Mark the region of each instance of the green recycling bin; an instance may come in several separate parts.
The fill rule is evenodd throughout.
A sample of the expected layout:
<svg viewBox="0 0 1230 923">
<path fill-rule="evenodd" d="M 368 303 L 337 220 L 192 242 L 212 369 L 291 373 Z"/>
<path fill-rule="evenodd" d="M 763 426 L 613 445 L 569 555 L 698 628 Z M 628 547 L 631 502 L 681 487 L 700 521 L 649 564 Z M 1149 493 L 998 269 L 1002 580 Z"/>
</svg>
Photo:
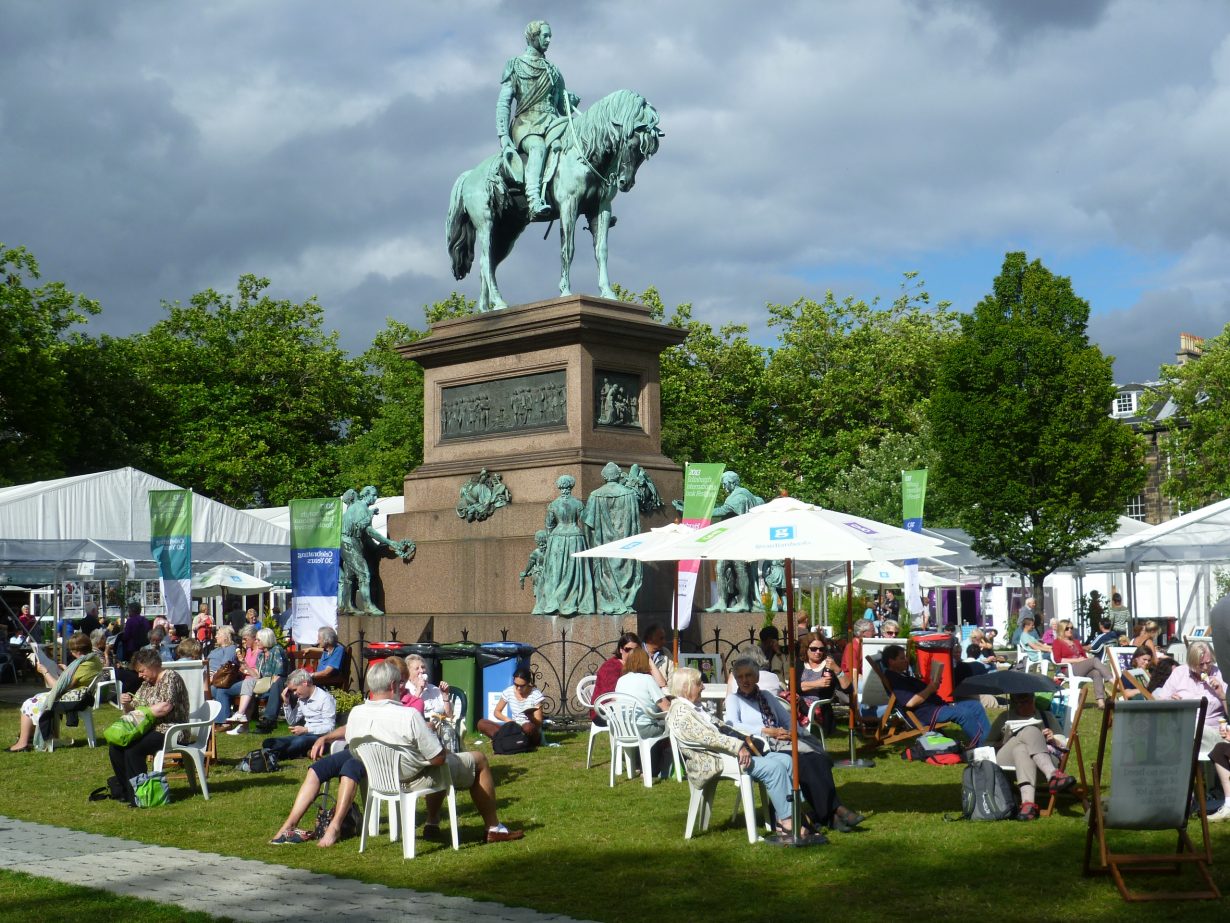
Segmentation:
<svg viewBox="0 0 1230 923">
<path fill-rule="evenodd" d="M 474 709 L 479 698 L 480 688 L 478 679 L 477 660 L 478 644 L 473 642 L 459 642 L 439 645 L 437 655 L 441 662 L 442 679 L 449 684 L 451 690 L 455 690 L 463 694 L 466 705 L 466 713 L 464 717 L 463 733 L 468 733 L 474 728 L 476 719 Z"/>
</svg>

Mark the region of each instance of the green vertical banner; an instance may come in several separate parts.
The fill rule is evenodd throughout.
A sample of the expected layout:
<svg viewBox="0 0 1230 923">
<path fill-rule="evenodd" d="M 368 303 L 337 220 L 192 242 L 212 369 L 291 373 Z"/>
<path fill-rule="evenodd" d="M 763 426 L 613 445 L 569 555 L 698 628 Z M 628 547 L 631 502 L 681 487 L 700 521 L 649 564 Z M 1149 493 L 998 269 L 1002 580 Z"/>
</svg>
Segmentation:
<svg viewBox="0 0 1230 923">
<path fill-rule="evenodd" d="M 725 465 L 721 463 L 689 463 L 684 470 L 684 496 L 682 524 L 695 529 L 703 528 L 711 523 L 711 515 L 715 506 Z M 678 561 L 677 601 L 678 621 L 677 630 L 685 630 L 690 624 L 694 597 L 700 565 L 700 560 Z"/>
<path fill-rule="evenodd" d="M 903 526 L 907 530 L 920 533 L 922 529 L 927 481 L 927 468 L 907 471 L 902 471 Z M 907 609 L 914 618 L 920 616 L 924 610 L 918 582 L 918 560 L 914 558 L 903 562 L 905 571 L 905 582 L 903 590 Z"/>
<path fill-rule="evenodd" d="M 342 501 L 339 497 L 290 500 L 291 574 L 293 597 L 290 625 L 294 640 L 300 644 L 315 644 L 320 627 L 337 628 L 338 597 L 341 548 Z"/>
<path fill-rule="evenodd" d="M 152 557 L 158 563 L 161 585 L 161 592 L 167 619 L 175 625 L 189 626 L 191 622 L 191 579 L 192 491 L 184 489 L 178 490 L 153 490 L 148 493 L 150 517 L 150 545 Z"/>
</svg>

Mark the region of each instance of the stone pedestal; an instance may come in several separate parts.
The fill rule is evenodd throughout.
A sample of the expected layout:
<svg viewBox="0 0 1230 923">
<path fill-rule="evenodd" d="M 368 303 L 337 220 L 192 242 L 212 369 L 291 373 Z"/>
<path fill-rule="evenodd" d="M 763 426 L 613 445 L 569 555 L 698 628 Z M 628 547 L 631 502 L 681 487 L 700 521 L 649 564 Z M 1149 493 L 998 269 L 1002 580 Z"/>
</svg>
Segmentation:
<svg viewBox="0 0 1230 923">
<path fill-rule="evenodd" d="M 456 641 L 465 627 L 473 640 L 496 640 L 505 627 L 511 639 L 533 643 L 559 633 L 549 618 L 530 615 L 535 600 L 529 584 L 520 590 L 517 577 L 535 546 L 534 533 L 543 528 L 546 507 L 557 495 L 555 479 L 566 472 L 576 478 L 575 496 L 583 500 L 603 482 L 599 471 L 611 460 L 625 470 L 637 463 L 649 473 L 668 507 L 654 516 L 642 516 L 643 530 L 674 520 L 669 501 L 682 497 L 681 469 L 660 452 L 660 351 L 684 340 L 684 332 L 655 322 L 644 307 L 587 296 L 572 296 L 439 323 L 425 339 L 398 347 L 401 355 L 424 368 L 424 462 L 404 479 L 405 513 L 388 517 L 388 537 L 415 540 L 418 554 L 409 566 L 393 559 L 380 562 L 387 611 L 403 640 L 421 636 Z M 637 605 L 638 618 L 581 616 L 575 629 L 606 634 L 649 621 L 670 621 L 671 565 L 648 565 Z M 512 501 L 484 521 L 468 522 L 456 513 L 461 486 L 483 469 L 501 475 Z M 603 625 L 582 629 L 579 622 L 600 619 Z"/>
</svg>

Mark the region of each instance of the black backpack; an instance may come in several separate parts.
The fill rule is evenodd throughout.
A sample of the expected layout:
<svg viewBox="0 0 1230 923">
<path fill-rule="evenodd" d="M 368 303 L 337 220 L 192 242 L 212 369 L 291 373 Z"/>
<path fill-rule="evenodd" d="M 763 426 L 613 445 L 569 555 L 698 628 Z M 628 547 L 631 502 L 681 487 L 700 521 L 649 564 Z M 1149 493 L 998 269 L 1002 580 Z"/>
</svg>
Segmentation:
<svg viewBox="0 0 1230 923">
<path fill-rule="evenodd" d="M 492 742 L 494 753 L 503 755 L 524 753 L 530 750 L 529 739 L 520 725 L 515 722 L 508 722 L 503 724 L 494 736 Z"/>
<path fill-rule="evenodd" d="M 238 769 L 243 772 L 258 773 L 273 772 L 279 770 L 279 762 L 277 754 L 272 749 L 262 748 L 263 749 L 252 750 L 243 757 L 239 764 Z"/>
<path fill-rule="evenodd" d="M 1016 814 L 1016 802 L 1013 787 L 1002 769 L 993 760 L 981 759 L 967 765 L 963 773 L 961 796 L 963 817 L 975 821 L 994 821 L 1010 819 Z"/>
</svg>

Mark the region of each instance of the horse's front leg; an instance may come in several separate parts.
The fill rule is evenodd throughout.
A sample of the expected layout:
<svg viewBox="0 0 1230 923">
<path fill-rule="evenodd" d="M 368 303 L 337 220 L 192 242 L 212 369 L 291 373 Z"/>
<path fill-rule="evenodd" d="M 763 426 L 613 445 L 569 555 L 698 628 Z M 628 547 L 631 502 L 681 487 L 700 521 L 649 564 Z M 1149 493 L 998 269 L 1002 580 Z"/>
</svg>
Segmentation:
<svg viewBox="0 0 1230 923">
<path fill-rule="evenodd" d="M 594 257 L 597 265 L 599 293 L 602 297 L 613 299 L 617 297 L 610 284 L 607 265 L 608 237 L 612 212 L 612 196 L 603 196 L 595 216 L 590 216 L 590 226 L 593 236 Z"/>
<path fill-rule="evenodd" d="M 477 225 L 475 245 L 479 262 L 480 276 L 480 299 L 478 310 L 483 311 L 506 308 L 507 305 L 501 296 L 496 285 L 494 265 L 492 261 L 491 226 L 491 215 L 484 215 L 484 220 Z"/>
<path fill-rule="evenodd" d="M 571 294 L 570 273 L 575 251 L 575 227 L 577 219 L 577 201 L 575 197 L 565 195 L 559 202 L 561 253 L 561 274 L 559 286 L 560 293 L 565 296 Z"/>
</svg>

